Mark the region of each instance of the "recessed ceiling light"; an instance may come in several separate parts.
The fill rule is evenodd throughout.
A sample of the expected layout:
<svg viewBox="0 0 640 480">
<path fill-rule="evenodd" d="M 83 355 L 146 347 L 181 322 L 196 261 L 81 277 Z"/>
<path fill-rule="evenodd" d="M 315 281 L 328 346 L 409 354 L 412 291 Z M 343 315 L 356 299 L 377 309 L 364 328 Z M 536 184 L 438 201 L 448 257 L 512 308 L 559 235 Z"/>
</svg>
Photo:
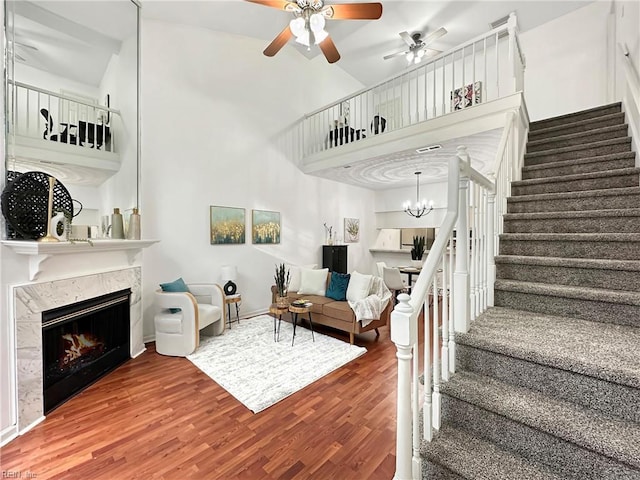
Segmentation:
<svg viewBox="0 0 640 480">
<path fill-rule="evenodd" d="M 419 153 L 426 153 L 432 151 L 437 150 L 442 148 L 442 145 L 438 144 L 434 144 L 436 145 L 426 146 L 428 147 L 423 147 L 416 149 L 416 152 Z"/>
</svg>

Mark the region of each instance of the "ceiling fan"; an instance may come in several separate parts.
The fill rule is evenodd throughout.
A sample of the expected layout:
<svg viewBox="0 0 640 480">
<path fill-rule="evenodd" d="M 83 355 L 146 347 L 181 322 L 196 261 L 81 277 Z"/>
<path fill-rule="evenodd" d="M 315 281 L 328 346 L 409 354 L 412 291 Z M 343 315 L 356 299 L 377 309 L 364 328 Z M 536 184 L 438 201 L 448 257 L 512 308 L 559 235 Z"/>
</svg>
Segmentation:
<svg viewBox="0 0 640 480">
<path fill-rule="evenodd" d="M 405 56 L 409 64 L 414 63 L 419 63 L 424 56 L 434 56 L 442 52 L 428 47 L 433 42 L 447 33 L 447 31 L 443 26 L 433 32 L 423 39 L 422 37 L 422 33 L 417 32 L 410 35 L 405 31 L 399 34 L 404 41 L 408 45 L 409 49 L 384 56 L 384 60 L 403 55 Z"/>
<path fill-rule="evenodd" d="M 280 0 L 245 0 L 249 2 L 279 9 L 293 14 L 294 18 L 289 24 L 267 47 L 263 53 L 267 56 L 274 56 L 294 35 L 297 42 L 310 48 L 314 44 L 318 45 L 329 63 L 334 63 L 340 59 L 340 54 L 325 28 L 325 19 L 341 20 L 348 19 L 374 20 L 380 18 L 382 14 L 382 3 L 357 3 L 325 5 L 324 0 L 296 0 L 292 1 Z"/>
</svg>

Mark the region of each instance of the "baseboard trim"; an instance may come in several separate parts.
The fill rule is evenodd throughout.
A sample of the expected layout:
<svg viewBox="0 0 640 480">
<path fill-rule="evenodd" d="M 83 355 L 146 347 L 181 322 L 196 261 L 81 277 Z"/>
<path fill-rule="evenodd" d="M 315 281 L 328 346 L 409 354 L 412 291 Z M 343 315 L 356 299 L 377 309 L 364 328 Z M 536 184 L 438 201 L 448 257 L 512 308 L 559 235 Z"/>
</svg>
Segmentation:
<svg viewBox="0 0 640 480">
<path fill-rule="evenodd" d="M 18 436 L 18 432 L 17 425 L 14 424 L 4 429 L 0 433 L 0 447 L 1 447 L 7 444 Z"/>
</svg>

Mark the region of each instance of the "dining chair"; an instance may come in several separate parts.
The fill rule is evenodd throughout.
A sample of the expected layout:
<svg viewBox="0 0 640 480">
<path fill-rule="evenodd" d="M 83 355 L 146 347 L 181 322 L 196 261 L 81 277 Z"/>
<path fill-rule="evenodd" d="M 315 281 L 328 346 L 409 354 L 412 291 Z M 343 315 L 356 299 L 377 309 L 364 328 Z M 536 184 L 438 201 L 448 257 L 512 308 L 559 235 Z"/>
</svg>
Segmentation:
<svg viewBox="0 0 640 480">
<path fill-rule="evenodd" d="M 398 268 L 383 267 L 383 280 L 388 289 L 392 291 L 394 299 L 394 304 L 398 303 L 397 302 L 397 295 L 400 293 L 407 293 L 409 290 L 407 286 L 403 280 L 402 276 Z"/>
<path fill-rule="evenodd" d="M 45 129 L 43 133 L 43 139 L 58 142 L 60 139 L 60 143 L 71 144 L 77 145 L 77 137 L 74 135 L 68 135 L 68 127 L 65 125 L 64 129 L 59 134 L 51 134 L 53 130 L 53 119 L 51 115 L 47 109 L 43 108 L 40 111 L 41 115 L 45 118 L 46 122 Z"/>
</svg>

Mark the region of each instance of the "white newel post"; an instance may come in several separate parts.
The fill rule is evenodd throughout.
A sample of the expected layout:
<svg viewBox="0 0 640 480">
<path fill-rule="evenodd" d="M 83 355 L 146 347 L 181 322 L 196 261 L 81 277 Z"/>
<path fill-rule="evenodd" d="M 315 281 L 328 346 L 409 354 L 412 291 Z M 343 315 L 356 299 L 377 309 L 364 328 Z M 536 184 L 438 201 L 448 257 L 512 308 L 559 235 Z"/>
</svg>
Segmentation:
<svg viewBox="0 0 640 480">
<path fill-rule="evenodd" d="M 455 331 L 460 332 L 467 332 L 469 327 L 470 309 L 470 300 L 469 296 L 470 284 L 468 267 L 469 249 L 468 221 L 469 211 L 469 180 L 468 173 L 465 171 L 462 175 L 459 182 L 459 212 L 456 225 L 456 254 L 455 256 L 456 264 L 454 276 L 454 287 L 455 291 L 454 306 L 454 321 Z M 458 149 L 458 156 L 464 163 L 468 165 L 467 161 L 466 150 L 462 151 L 460 146 Z"/>
<path fill-rule="evenodd" d="M 494 285 L 496 276 L 495 253 L 496 255 L 494 242 L 495 236 L 495 199 L 496 195 L 495 192 L 488 192 L 487 227 L 486 237 L 487 241 L 487 248 L 488 262 L 487 269 L 487 306 L 492 307 L 494 306 Z"/>
<path fill-rule="evenodd" d="M 413 356 L 412 349 L 417 341 L 417 325 L 413 325 L 411 321 L 413 309 L 409 304 L 410 297 L 406 294 L 399 294 L 398 299 L 399 303 L 391 313 L 391 339 L 395 344 L 397 349 L 398 367 L 397 416 L 396 467 L 394 480 L 410 480 L 417 477 L 413 477 L 412 464 L 419 466 L 419 459 L 413 458 L 412 437 L 412 411 L 411 404 L 412 360 Z"/>
</svg>

